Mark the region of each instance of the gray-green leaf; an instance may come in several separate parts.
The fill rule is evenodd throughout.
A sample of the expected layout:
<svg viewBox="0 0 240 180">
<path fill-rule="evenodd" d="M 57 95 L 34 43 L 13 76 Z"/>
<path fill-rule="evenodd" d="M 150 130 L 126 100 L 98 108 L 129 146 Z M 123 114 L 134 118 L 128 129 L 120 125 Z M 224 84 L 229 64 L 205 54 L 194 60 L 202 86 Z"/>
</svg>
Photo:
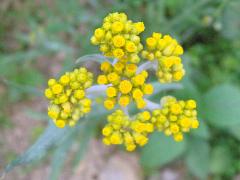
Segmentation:
<svg viewBox="0 0 240 180">
<path fill-rule="evenodd" d="M 167 137 L 163 134 L 158 132 L 152 134 L 148 143 L 142 150 L 141 153 L 141 162 L 144 168 L 149 169 L 154 169 L 160 167 L 169 163 L 182 155 L 185 150 L 186 145 L 185 141 L 181 142 L 175 142 L 171 137 Z"/>
<path fill-rule="evenodd" d="M 55 126 L 51 121 L 49 124 L 49 125 L 45 131 L 40 137 L 24 154 L 20 156 L 15 160 L 8 164 L 4 171 L 8 172 L 11 171 L 16 166 L 25 164 L 41 159 L 46 153 L 50 147 L 56 144 L 60 138 L 61 137 L 69 130 L 68 128 L 60 129 Z"/>
<path fill-rule="evenodd" d="M 108 59 L 104 56 L 101 54 L 88 54 L 90 55 L 85 55 L 81 57 L 76 60 L 76 64 L 83 63 L 81 62 L 88 61 L 93 61 L 101 63 L 105 61 L 108 61 Z"/>
<path fill-rule="evenodd" d="M 226 84 L 225 84 L 213 88 L 209 91 L 203 96 L 204 106 L 204 111 L 206 119 L 207 120 L 213 125 L 217 127 L 221 127 L 230 126 L 236 125 L 240 123 L 240 118 L 239 120 L 240 114 L 239 106 L 240 104 L 240 90 L 236 87 L 232 85 Z"/>
<path fill-rule="evenodd" d="M 208 142 L 202 139 L 198 138 L 190 138 L 188 142 L 188 150 L 186 159 L 186 163 L 188 168 L 191 173 L 201 179 L 208 179 L 205 177 L 207 177 L 209 169 L 209 146 Z"/>
<path fill-rule="evenodd" d="M 191 135 L 202 138 L 207 139 L 209 139 L 210 135 L 208 126 L 207 125 L 204 120 L 199 119 L 200 123 L 200 125 L 198 129 L 196 129 L 192 130 Z"/>
</svg>

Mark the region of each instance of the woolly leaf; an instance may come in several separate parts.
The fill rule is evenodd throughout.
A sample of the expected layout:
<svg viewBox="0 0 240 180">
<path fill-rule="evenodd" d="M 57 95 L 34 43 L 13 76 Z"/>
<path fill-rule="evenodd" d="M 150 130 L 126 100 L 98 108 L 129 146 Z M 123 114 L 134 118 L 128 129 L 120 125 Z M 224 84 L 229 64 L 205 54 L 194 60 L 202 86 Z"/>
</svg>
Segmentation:
<svg viewBox="0 0 240 180">
<path fill-rule="evenodd" d="M 9 164 L 7 166 L 5 169 L 6 172 L 8 172 L 12 170 L 15 167 L 19 165 L 23 165 L 40 159 L 44 156 L 49 148 L 56 144 L 56 142 L 70 129 L 68 128 L 60 129 L 55 126 L 51 121 L 49 124 L 49 125 L 42 135 L 39 138 L 27 151 L 14 160 Z"/>
<path fill-rule="evenodd" d="M 174 160 L 182 155 L 185 150 L 185 141 L 179 142 L 175 142 L 171 137 L 167 137 L 163 134 L 158 132 L 159 133 L 153 133 L 150 138 L 148 144 L 144 146 L 141 152 L 141 162 L 144 168 L 148 169 L 149 170 L 157 168 L 167 164 Z"/>
<path fill-rule="evenodd" d="M 207 179 L 207 177 L 209 169 L 209 145 L 206 141 L 199 138 L 191 138 L 188 142 L 188 149 L 187 153 L 186 162 L 187 166 L 191 173 L 201 179 Z"/>
<path fill-rule="evenodd" d="M 87 61 L 93 61 L 101 63 L 105 61 L 108 61 L 108 59 L 104 56 L 100 54 L 88 54 L 90 55 L 85 55 L 81 57 L 76 60 L 76 64 L 77 64 Z"/>
<path fill-rule="evenodd" d="M 206 139 L 209 139 L 210 135 L 208 126 L 206 125 L 205 121 L 204 121 L 200 119 L 199 118 L 199 122 L 200 124 L 198 129 L 196 129 L 192 130 L 191 135 L 195 135 L 194 136 Z"/>
<path fill-rule="evenodd" d="M 69 132 L 64 138 L 63 142 L 59 144 L 58 148 L 55 151 L 53 155 L 53 157 L 51 163 L 51 169 L 50 178 L 48 178 L 52 180 L 56 180 L 58 179 L 64 164 L 65 160 L 68 156 L 67 157 L 67 153 L 71 147 L 71 146 L 75 139 L 74 138 L 75 134 L 76 136 L 76 128 L 74 128 L 69 131 Z M 78 128 L 77 128 L 78 130 L 80 129 Z"/>
<path fill-rule="evenodd" d="M 206 120 L 207 120 L 213 125 L 217 127 L 231 126 L 236 125 L 240 123 L 240 118 L 239 120 L 240 114 L 239 108 L 240 100 L 240 90 L 236 87 L 232 85 L 225 84 L 213 88 L 209 91 L 203 96 L 204 106 L 203 106 L 205 114 Z"/>
</svg>

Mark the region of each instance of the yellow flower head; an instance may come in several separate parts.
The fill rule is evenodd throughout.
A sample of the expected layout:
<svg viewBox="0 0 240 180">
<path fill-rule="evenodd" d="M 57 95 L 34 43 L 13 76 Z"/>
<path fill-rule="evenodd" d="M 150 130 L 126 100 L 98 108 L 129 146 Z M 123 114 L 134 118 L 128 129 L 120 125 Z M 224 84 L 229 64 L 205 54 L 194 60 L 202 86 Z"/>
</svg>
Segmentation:
<svg viewBox="0 0 240 180">
<path fill-rule="evenodd" d="M 119 91 L 124 94 L 128 94 L 132 89 L 132 83 L 128 80 L 124 80 L 120 82 L 119 87 Z"/>
<path fill-rule="evenodd" d="M 146 38 L 146 46 L 144 49 L 141 43 L 140 34 L 144 31 L 145 27 L 143 22 L 134 22 L 128 19 L 126 13 L 109 13 L 103 20 L 101 27 L 95 29 L 91 38 L 91 44 L 99 46 L 100 50 L 105 57 L 105 61 L 101 63 L 100 68 L 101 73 L 98 75 L 96 80 L 99 85 L 91 86 L 93 81 L 93 74 L 88 72 L 86 68 L 82 68 L 76 69 L 71 72 L 67 72 L 58 79 L 49 79 L 47 88 L 44 93 L 47 98 L 50 102 L 48 108 L 48 115 L 59 129 L 68 126 L 75 126 L 79 119 L 91 111 L 91 101 L 88 97 L 92 98 L 99 94 L 101 96 L 96 98 L 96 103 L 103 103 L 104 107 L 108 110 L 114 109 L 116 105 L 122 110 L 118 109 L 107 117 L 107 122 L 102 129 L 103 141 L 104 145 L 124 145 L 127 151 L 134 151 L 137 147 L 146 145 L 149 139 L 149 135 L 156 130 L 163 132 L 166 136 L 172 136 L 174 140 L 178 142 L 184 140 L 184 134 L 199 127 L 199 121 L 197 120 L 196 101 L 191 99 L 186 101 L 178 100 L 175 97 L 169 96 L 162 97 L 159 105 L 146 99 L 145 95 L 151 95 L 154 91 L 153 85 L 146 82 L 150 79 L 147 69 L 153 68 L 160 83 L 168 83 L 182 80 L 185 73 L 181 57 L 183 50 L 182 46 L 174 39 L 170 36 L 154 32 L 151 36 Z M 140 112 L 129 116 L 128 107 L 132 101 L 138 109 L 145 109 Z M 137 66 L 140 61 L 140 51 L 143 58 L 150 61 Z M 103 92 L 105 92 L 105 97 L 102 99 Z"/>
<path fill-rule="evenodd" d="M 161 109 L 157 109 L 152 112 L 152 116 L 151 120 L 154 124 L 154 125 L 159 131 L 163 131 L 168 136 L 172 135 L 175 141 L 182 141 L 183 139 L 183 133 L 189 132 L 192 127 L 194 129 L 199 127 L 199 121 L 197 120 L 196 103 L 194 100 L 182 101 L 177 101 L 176 98 L 169 96 L 162 98 L 161 103 L 162 107 Z"/>
<path fill-rule="evenodd" d="M 104 103 L 104 107 L 109 110 L 113 109 L 115 105 L 115 99 L 111 98 L 109 98 L 105 100 Z"/>
<path fill-rule="evenodd" d="M 101 27 L 96 29 L 93 36 L 91 38 L 91 42 L 95 45 L 99 45 L 100 51 L 102 51 L 106 57 L 113 57 L 119 59 L 127 59 L 127 61 L 134 63 L 138 63 L 140 59 L 139 59 L 137 54 L 142 50 L 142 45 L 140 41 L 139 34 L 144 31 L 145 28 L 143 22 L 139 22 L 135 23 L 127 19 L 127 18 L 126 14 L 122 13 L 111 13 L 105 17 L 103 23 Z"/>
<path fill-rule="evenodd" d="M 124 37 L 120 35 L 117 35 L 113 37 L 113 44 L 114 46 L 120 48 L 118 47 L 123 47 L 125 44 L 125 38 Z"/>
<path fill-rule="evenodd" d="M 137 22 L 139 23 L 134 23 L 134 25 L 138 33 L 140 33 L 144 31 L 145 29 L 144 23 L 142 22 Z"/>
<path fill-rule="evenodd" d="M 111 101 L 109 99 L 104 102 L 104 106 L 108 109 L 110 109 L 114 108 L 115 104 L 117 101 L 119 105 L 124 107 L 130 104 L 131 100 L 132 100 L 136 103 L 137 107 L 137 108 L 141 109 L 145 107 L 146 103 L 144 99 L 144 95 L 149 95 L 153 93 L 153 86 L 150 84 L 146 84 L 146 80 L 148 76 L 148 75 L 147 71 L 143 71 L 137 74 L 137 65 L 132 63 L 130 64 L 125 62 L 119 61 L 117 61 L 114 65 L 103 62 L 101 65 L 101 69 L 103 69 L 103 74 L 99 75 L 97 79 L 99 85 L 100 84 L 109 84 L 108 88 L 106 90 L 106 94 L 108 98 L 112 98 Z"/>
<path fill-rule="evenodd" d="M 98 84 L 107 84 L 108 82 L 107 76 L 103 75 L 99 75 L 97 80 Z"/>
<path fill-rule="evenodd" d="M 106 91 L 107 96 L 110 97 L 115 97 L 117 94 L 117 89 L 113 87 L 108 87 Z"/>
<path fill-rule="evenodd" d="M 85 95 L 85 89 L 90 87 L 92 83 L 93 75 L 84 68 L 79 68 L 71 72 L 67 72 L 58 79 L 60 80 L 51 79 L 47 82 L 49 87 L 45 90 L 45 96 L 50 100 L 50 104 L 48 109 L 48 113 L 49 117 L 53 120 L 57 127 L 62 128 L 66 125 L 72 126 L 75 125 L 78 120 L 84 115 L 90 111 L 91 107 L 91 102 Z"/>
<path fill-rule="evenodd" d="M 107 61 L 103 61 L 105 62 L 101 63 L 101 68 L 100 66 L 101 71 L 105 72 L 106 73 L 110 71 L 111 71 L 111 63 Z"/>
<path fill-rule="evenodd" d="M 104 137 L 103 139 L 103 143 L 107 145 L 111 145 L 111 144 L 115 145 L 124 144 L 127 151 L 133 151 L 138 146 L 136 145 L 143 146 L 148 142 L 148 135 L 153 132 L 154 128 L 154 127 L 150 120 L 151 118 L 151 114 L 147 111 L 142 112 L 137 114 L 137 115 L 132 118 L 124 114 L 125 113 L 121 110 L 116 110 L 115 112 L 108 116 L 108 122 L 104 127 L 102 130 L 102 133 Z"/>
<path fill-rule="evenodd" d="M 123 107 L 126 107 L 130 102 L 130 97 L 127 95 L 121 95 L 118 100 L 118 104 Z"/>
<path fill-rule="evenodd" d="M 157 62 L 157 69 L 156 74 L 158 78 L 161 83 L 167 83 L 176 81 L 180 81 L 183 77 L 185 73 L 185 70 L 183 69 L 183 65 L 179 56 L 183 54 L 183 48 L 179 45 L 175 39 L 168 35 L 163 36 L 159 33 L 153 33 L 152 36 L 147 38 L 146 41 L 146 47 L 147 48 L 142 51 L 142 57 L 148 60 L 153 61 L 153 60 Z"/>
</svg>

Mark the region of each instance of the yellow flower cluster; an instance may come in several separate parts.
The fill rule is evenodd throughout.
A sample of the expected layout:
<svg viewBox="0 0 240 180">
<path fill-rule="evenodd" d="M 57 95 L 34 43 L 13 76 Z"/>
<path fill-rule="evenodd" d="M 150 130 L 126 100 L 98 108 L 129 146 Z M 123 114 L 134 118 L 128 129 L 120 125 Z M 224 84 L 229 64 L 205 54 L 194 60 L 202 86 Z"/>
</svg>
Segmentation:
<svg viewBox="0 0 240 180">
<path fill-rule="evenodd" d="M 184 133 L 188 132 L 192 129 L 198 128 L 199 122 L 197 119 L 196 102 L 193 100 L 182 101 L 170 96 L 162 98 L 160 105 L 144 99 L 144 95 L 151 95 L 154 90 L 152 84 L 147 83 L 148 73 L 146 69 L 153 67 L 156 69 L 156 75 L 161 83 L 167 83 L 181 80 L 185 73 L 182 62 L 180 57 L 183 53 L 183 49 L 176 40 L 168 35 L 163 36 L 159 33 L 154 33 L 146 39 L 146 49 L 141 45 L 140 35 L 145 29 L 143 22 L 137 22 L 135 23 L 128 19 L 126 14 L 117 12 L 110 14 L 104 18 L 102 26 L 96 29 L 91 39 L 92 44 L 97 45 L 104 56 L 114 58 L 113 62 L 106 61 L 102 62 L 100 67 L 101 73 L 97 78 L 98 85 L 92 86 L 93 74 L 88 72 L 86 68 L 79 68 L 71 72 L 67 72 L 58 79 L 50 79 L 48 82 L 48 87 L 45 91 L 45 95 L 50 101 L 48 109 L 48 114 L 58 128 L 63 128 L 67 125 L 72 127 L 82 117 L 91 111 L 91 100 L 87 97 L 93 97 L 105 91 L 106 95 L 106 99 L 104 99 L 104 105 L 106 109 L 110 110 L 114 108 L 116 104 L 120 105 L 122 110 L 118 109 L 107 117 L 107 123 L 102 130 L 103 137 L 103 143 L 107 145 L 124 145 L 127 151 L 133 151 L 139 146 L 144 146 L 148 141 L 149 134 L 155 130 L 162 131 L 168 136 L 172 135 L 175 141 L 182 141 Z M 133 101 L 139 109 L 145 108 L 152 111 L 142 111 L 133 116 L 129 117 L 127 106 Z M 140 51 L 143 58 L 150 60 L 138 67 L 140 59 L 138 55 Z"/>
<path fill-rule="evenodd" d="M 62 128 L 67 124 L 70 126 L 74 126 L 79 119 L 85 114 L 90 112 L 91 108 L 91 100 L 86 97 L 85 93 L 85 89 L 92 85 L 93 73 L 88 72 L 86 68 L 79 68 L 71 72 L 67 72 L 58 79 L 60 80 L 52 79 L 48 80 L 48 87 L 45 91 L 45 96 L 50 100 L 50 104 L 48 108 L 48 113 L 49 117 L 53 120 L 57 127 Z"/>
<path fill-rule="evenodd" d="M 104 102 L 104 105 L 108 110 L 113 109 L 116 103 L 123 107 L 127 106 L 133 99 L 137 106 L 140 109 L 145 107 L 146 103 L 143 99 L 144 94 L 145 95 L 149 95 L 153 93 L 153 87 L 151 84 L 147 84 L 146 81 L 148 75 L 147 71 L 142 71 L 141 73 L 137 74 L 136 75 L 137 66 L 134 64 L 127 64 L 119 61 L 117 62 L 113 65 L 110 63 L 106 61 L 101 64 L 101 70 L 104 74 L 99 75 L 97 80 L 98 84 L 109 84 L 106 91 L 107 98 Z"/>
<path fill-rule="evenodd" d="M 96 29 L 91 39 L 91 43 L 95 45 L 99 45 L 100 50 L 105 56 L 117 58 L 119 60 L 126 60 L 132 63 L 138 63 L 140 60 L 138 54 L 143 48 L 142 44 L 140 43 L 140 39 L 139 34 L 144 31 L 145 28 L 143 22 L 139 22 L 135 23 L 130 20 L 128 20 L 127 15 L 124 13 L 119 13 L 115 12 L 117 13 L 111 13 L 107 16 L 105 17 L 103 22 L 102 27 Z"/>
<path fill-rule="evenodd" d="M 196 102 L 193 100 L 181 101 L 183 100 L 177 101 L 175 97 L 168 96 L 161 99 L 162 108 L 161 109 L 157 109 L 152 111 L 152 116 L 151 120 L 155 127 L 160 131 L 162 131 L 168 136 L 172 135 L 175 141 L 182 141 L 183 139 L 183 133 L 189 132 L 191 128 L 195 129 L 199 127 L 199 122 L 197 119 Z"/>
<path fill-rule="evenodd" d="M 170 36 L 166 35 L 162 37 L 162 34 L 158 33 L 153 33 L 152 36 L 147 38 L 146 41 L 146 50 L 142 50 L 142 57 L 150 61 L 155 61 L 158 63 L 157 68 L 156 74 L 158 78 L 161 83 L 167 83 L 181 80 L 185 73 L 185 70 L 183 69 L 183 65 L 179 56 L 183 54 L 183 48 L 179 45 L 177 41 Z"/>
<path fill-rule="evenodd" d="M 108 116 L 108 122 L 105 126 L 102 131 L 103 137 L 104 135 L 103 142 L 104 144 L 109 145 L 114 144 L 112 145 L 117 145 L 124 144 L 126 148 L 127 151 L 134 151 L 137 145 L 142 146 L 144 146 L 148 141 L 148 134 L 152 132 L 153 132 L 154 128 L 152 123 L 150 121 L 151 117 L 150 112 L 146 111 L 139 113 L 132 119 L 126 115 L 124 113 L 122 110 L 116 110 L 115 112 Z"/>
</svg>

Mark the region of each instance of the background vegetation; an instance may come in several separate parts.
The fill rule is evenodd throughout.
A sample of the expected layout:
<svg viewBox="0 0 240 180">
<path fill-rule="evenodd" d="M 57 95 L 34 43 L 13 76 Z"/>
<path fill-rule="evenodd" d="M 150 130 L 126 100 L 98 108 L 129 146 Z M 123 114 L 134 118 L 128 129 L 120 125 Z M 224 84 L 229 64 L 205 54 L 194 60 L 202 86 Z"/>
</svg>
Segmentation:
<svg viewBox="0 0 240 180">
<path fill-rule="evenodd" d="M 53 0 L 37 1 L 27 0 L 23 1 L 3 0 L 0 4 L 0 109 L 0 131 L 10 131 L 15 125 L 11 123 L 11 109 L 15 104 L 24 102 L 30 99 L 43 99 L 43 90 L 49 77 L 70 69 L 75 66 L 75 60 L 84 55 L 98 52 L 96 48 L 90 44 L 89 40 L 93 30 L 101 23 L 103 17 L 109 12 L 120 11 L 126 12 L 131 19 L 145 22 L 146 29 L 144 33 L 144 38 L 154 31 L 169 34 L 178 39 L 184 47 L 185 53 L 183 57 L 187 73 L 183 81 L 184 89 L 168 93 L 173 94 L 181 99 L 194 98 L 198 100 L 199 108 L 199 118 L 201 122 L 200 128 L 186 137 L 185 141 L 181 143 L 175 143 L 170 139 L 158 134 L 153 134 L 148 145 L 139 151 L 140 160 L 145 178 L 149 177 L 161 168 L 169 164 L 180 163 L 184 164 L 187 169 L 189 178 L 206 179 L 210 176 L 214 179 L 231 179 L 240 173 L 240 112 L 239 108 L 240 102 L 240 20 L 240 0 L 161 0 L 152 1 L 142 0 L 79 0 Z M 33 131 L 33 142 L 40 136 L 33 146 L 24 154 L 7 166 L 6 171 L 10 171 L 14 166 L 31 162 L 42 158 L 47 154 L 51 164 L 50 179 L 57 179 L 61 173 L 66 158 L 74 143 L 77 147 L 74 151 L 73 166 L 76 167 L 84 155 L 89 141 L 92 137 L 100 137 L 99 132 L 107 112 L 99 106 L 95 114 L 90 115 L 75 129 L 58 130 L 50 122 L 45 131 L 44 127 L 49 123 L 44 111 L 37 111 L 30 107 L 27 112 L 31 117 L 42 120 L 39 127 L 31 127 Z M 3 156 L 0 152 L 1 169 L 10 161 L 17 155 Z M 5 139 L 0 138 L 0 150 L 4 145 Z M 93 67 L 87 61 L 86 66 Z"/>
</svg>

